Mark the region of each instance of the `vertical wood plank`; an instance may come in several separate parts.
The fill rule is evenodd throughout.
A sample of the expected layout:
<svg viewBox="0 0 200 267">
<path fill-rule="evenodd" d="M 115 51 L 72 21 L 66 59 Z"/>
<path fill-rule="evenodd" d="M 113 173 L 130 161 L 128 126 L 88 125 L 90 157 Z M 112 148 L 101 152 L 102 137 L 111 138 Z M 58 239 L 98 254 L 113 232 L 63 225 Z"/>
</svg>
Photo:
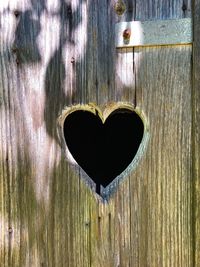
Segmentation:
<svg viewBox="0 0 200 267">
<path fill-rule="evenodd" d="M 130 179 L 130 222 L 131 227 L 130 231 L 131 235 L 131 266 L 193 266 L 193 260 L 192 209 L 191 142 L 191 65 L 190 61 L 191 57 L 191 47 L 176 47 L 161 48 L 160 47 L 145 49 L 135 49 L 134 54 L 135 71 L 136 105 L 145 112 L 151 126 L 150 132 L 151 136 L 148 152 L 135 173 L 133 173 Z M 181 1 L 170 2 L 162 1 L 153 2 L 149 1 L 136 1 L 135 13 L 134 18 L 138 20 L 180 18 L 191 16 L 191 2 L 184 3 Z M 188 132 L 182 132 L 181 137 L 179 130 L 174 129 L 175 124 L 179 125 L 184 125 L 189 128 Z M 170 157 L 170 150 L 164 150 L 171 145 L 172 140 L 175 142 L 173 147 L 178 147 Z M 165 128 L 171 131 L 176 131 L 171 141 L 164 130 Z M 171 159 L 176 159 L 174 163 L 168 161 Z M 178 98 L 182 101 L 178 104 L 176 102 Z M 178 80 L 174 85 L 173 79 Z M 128 186 L 124 192 L 128 193 Z M 124 76 L 127 71 L 124 67 Z M 152 152 L 155 148 L 156 153 Z M 181 87 L 185 85 L 184 89 Z"/>
<path fill-rule="evenodd" d="M 193 62 L 193 93 L 192 97 L 193 97 L 192 101 L 193 111 L 193 126 L 192 130 L 193 142 L 193 175 L 194 179 L 193 204 L 193 226 L 194 230 L 193 234 L 194 244 L 194 249 L 193 253 L 194 257 L 194 266 L 198 266 L 200 261 L 200 255 L 199 251 L 200 247 L 200 207 L 200 195 L 199 191 L 200 186 L 199 177 L 200 176 L 199 169 L 200 164 L 199 160 L 200 146 L 200 137 L 199 130 L 200 116 L 199 105 L 200 97 L 199 88 L 200 76 L 199 78 L 200 66 L 199 62 L 200 54 L 200 42 L 199 29 L 198 25 L 200 24 L 200 1 L 196 0 L 193 7 L 194 9 L 194 16 L 193 21 L 194 25 L 194 29 Z"/>
<path fill-rule="evenodd" d="M 191 214 L 192 210 L 191 141 L 191 47 L 160 47 L 130 50 L 120 50 L 116 52 L 114 44 L 114 23 L 119 20 L 113 11 L 114 0 L 105 1 L 63 0 L 15 1 L 7 0 L 0 3 L 0 163 L 0 261 L 3 267 L 17 266 L 84 267 L 171 266 L 192 267 L 194 258 Z M 151 137 L 147 151 L 136 170 L 126 177 L 108 202 L 102 202 L 85 184 L 82 178 L 85 174 L 80 168 L 67 161 L 62 153 L 58 137 L 56 120 L 64 107 L 80 103 L 95 102 L 102 105 L 109 101 L 127 101 L 141 108 L 149 120 Z M 191 17 L 191 2 L 178 0 L 174 1 L 136 1 L 126 0 L 127 10 L 120 20 L 137 20 Z M 198 156 L 198 90 L 194 90 L 193 95 L 195 128 L 194 145 Z M 196 52 L 195 86 L 198 86 L 198 34 L 196 34 Z M 198 160 L 196 156 L 196 191 L 198 192 Z M 198 25 L 199 4 L 196 0 L 196 20 Z M 200 257 L 196 252 L 196 267 Z M 196 235 L 199 228 L 197 220 L 196 227 Z M 198 240 L 196 236 L 196 250 L 198 247 Z M 196 193 L 196 205 L 199 197 Z M 195 215 L 198 217 L 198 207 Z"/>
<path fill-rule="evenodd" d="M 192 121 L 191 106 L 191 47 L 180 47 L 146 48 L 139 52 L 140 56 L 139 62 L 140 70 L 137 74 L 137 106 L 141 108 L 148 117 L 150 128 L 150 138 L 148 151 L 144 160 L 133 177 L 138 177 L 139 181 L 137 185 L 140 200 L 138 210 L 140 210 L 139 217 L 137 222 L 141 238 L 139 242 L 140 251 L 144 251 L 140 247 L 145 246 L 146 256 L 141 254 L 140 262 L 141 266 L 145 265 L 156 266 L 192 266 L 193 262 L 192 251 L 193 251 L 192 220 L 192 173 L 191 128 Z M 131 237 L 135 240 L 135 234 Z M 131 189 L 135 188 L 132 184 Z M 132 233 L 136 230 L 133 228 Z M 135 180 L 131 181 L 135 184 Z"/>
</svg>

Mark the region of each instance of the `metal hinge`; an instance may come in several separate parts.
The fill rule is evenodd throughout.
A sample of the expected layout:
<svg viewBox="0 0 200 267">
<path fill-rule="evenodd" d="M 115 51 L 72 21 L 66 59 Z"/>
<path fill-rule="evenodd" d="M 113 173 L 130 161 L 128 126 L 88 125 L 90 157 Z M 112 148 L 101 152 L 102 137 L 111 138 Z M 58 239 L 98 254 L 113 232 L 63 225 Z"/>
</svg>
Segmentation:
<svg viewBox="0 0 200 267">
<path fill-rule="evenodd" d="M 141 21 L 121 22 L 116 24 L 115 33 L 115 38 L 116 47 L 119 48 L 127 47 L 144 46 L 168 45 L 191 44 L 193 40 L 192 33 L 192 22 L 191 18 L 183 18 L 185 19 L 165 20 L 145 21 Z"/>
</svg>

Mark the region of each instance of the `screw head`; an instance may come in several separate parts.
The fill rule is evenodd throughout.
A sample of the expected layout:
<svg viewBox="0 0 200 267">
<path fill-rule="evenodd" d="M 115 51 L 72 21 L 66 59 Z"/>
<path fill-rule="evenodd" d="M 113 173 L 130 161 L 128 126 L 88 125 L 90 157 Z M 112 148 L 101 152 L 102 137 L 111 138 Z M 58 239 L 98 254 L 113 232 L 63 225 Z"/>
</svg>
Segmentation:
<svg viewBox="0 0 200 267">
<path fill-rule="evenodd" d="M 21 13 L 17 10 L 14 10 L 14 14 L 16 18 L 18 18 L 20 14 Z"/>
<path fill-rule="evenodd" d="M 123 33 L 123 38 L 127 40 L 128 39 L 130 39 L 131 33 L 131 29 L 125 29 Z"/>
<path fill-rule="evenodd" d="M 75 63 L 75 58 L 73 56 L 71 59 L 71 63 Z"/>
<path fill-rule="evenodd" d="M 13 230 L 10 226 L 8 229 L 8 233 L 11 234 L 12 234 Z"/>
</svg>

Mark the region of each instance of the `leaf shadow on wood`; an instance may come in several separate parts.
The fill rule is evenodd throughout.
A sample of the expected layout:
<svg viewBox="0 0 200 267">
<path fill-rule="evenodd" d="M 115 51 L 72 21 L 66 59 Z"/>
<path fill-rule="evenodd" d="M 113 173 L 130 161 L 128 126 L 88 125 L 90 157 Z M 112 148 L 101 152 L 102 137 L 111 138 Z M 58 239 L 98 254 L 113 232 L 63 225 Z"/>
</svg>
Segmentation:
<svg viewBox="0 0 200 267">
<path fill-rule="evenodd" d="M 38 18 L 33 18 L 33 12 L 30 8 L 30 10 L 26 10 L 25 12 L 21 12 L 17 13 L 17 18 L 20 18 L 19 19 L 15 34 L 15 39 L 13 44 L 13 48 L 16 53 L 17 61 L 21 64 L 38 62 L 41 60 L 41 56 L 36 41 L 41 29 L 40 24 L 40 22 Z"/>
<path fill-rule="evenodd" d="M 46 69 L 45 82 L 45 91 L 46 99 L 44 117 L 46 123 L 46 127 L 48 134 L 59 142 L 57 135 L 57 119 L 63 108 L 67 105 L 71 104 L 73 96 L 77 88 L 73 88 L 74 90 L 71 95 L 67 95 L 65 85 L 66 75 L 69 69 L 73 67 L 73 62 L 68 62 L 68 70 L 66 67 L 63 56 L 63 49 L 66 43 L 76 46 L 73 39 L 73 32 L 81 22 L 81 18 L 74 24 L 74 17 L 78 17 L 78 13 L 80 13 L 79 5 L 75 11 L 72 10 L 72 6 L 63 0 L 60 1 L 61 6 L 59 15 L 61 24 L 59 42 L 59 46 L 52 56 L 50 60 Z"/>
</svg>

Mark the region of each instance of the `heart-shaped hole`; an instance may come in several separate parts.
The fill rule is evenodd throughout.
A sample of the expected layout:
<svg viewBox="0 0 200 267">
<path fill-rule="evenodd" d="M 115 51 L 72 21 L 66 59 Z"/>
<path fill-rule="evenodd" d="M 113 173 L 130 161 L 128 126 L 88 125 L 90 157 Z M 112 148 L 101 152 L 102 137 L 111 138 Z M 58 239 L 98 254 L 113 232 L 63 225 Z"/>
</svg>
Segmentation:
<svg viewBox="0 0 200 267">
<path fill-rule="evenodd" d="M 144 133 L 144 125 L 142 120 L 138 113 L 125 107 L 121 107 L 114 110 L 104 118 L 104 116 L 97 109 L 92 111 L 79 108 L 69 113 L 65 118 L 63 126 L 65 141 L 68 148 L 73 157 L 76 161 L 88 175 L 96 184 L 96 192 L 100 194 L 101 186 L 106 187 L 131 164 L 134 158 L 142 141 Z"/>
</svg>

